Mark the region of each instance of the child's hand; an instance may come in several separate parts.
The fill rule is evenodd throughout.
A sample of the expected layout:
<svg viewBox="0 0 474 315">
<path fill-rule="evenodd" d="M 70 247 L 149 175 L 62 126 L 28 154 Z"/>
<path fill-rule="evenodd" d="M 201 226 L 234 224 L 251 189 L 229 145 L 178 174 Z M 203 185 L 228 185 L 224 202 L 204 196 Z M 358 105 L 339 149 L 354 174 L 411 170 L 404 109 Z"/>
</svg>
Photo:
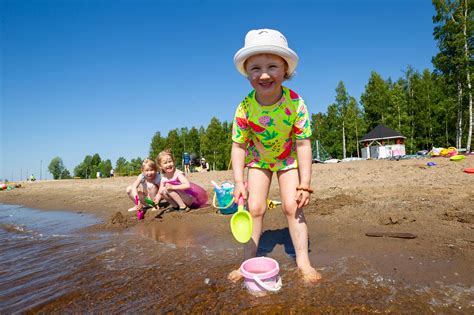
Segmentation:
<svg viewBox="0 0 474 315">
<path fill-rule="evenodd" d="M 142 204 L 140 203 L 137 205 L 136 205 L 133 207 L 127 210 L 130 212 L 132 212 L 142 210 Z"/>
<path fill-rule="evenodd" d="M 237 204 L 240 197 L 241 195 L 245 201 L 247 198 L 246 188 L 243 182 L 239 184 L 236 184 L 234 187 L 234 193 L 233 191 L 234 201 Z"/>
<path fill-rule="evenodd" d="M 308 205 L 309 203 L 311 194 L 307 191 L 301 190 L 297 190 L 296 196 L 295 199 L 297 203 L 297 207 L 300 208 L 302 208 Z"/>
</svg>

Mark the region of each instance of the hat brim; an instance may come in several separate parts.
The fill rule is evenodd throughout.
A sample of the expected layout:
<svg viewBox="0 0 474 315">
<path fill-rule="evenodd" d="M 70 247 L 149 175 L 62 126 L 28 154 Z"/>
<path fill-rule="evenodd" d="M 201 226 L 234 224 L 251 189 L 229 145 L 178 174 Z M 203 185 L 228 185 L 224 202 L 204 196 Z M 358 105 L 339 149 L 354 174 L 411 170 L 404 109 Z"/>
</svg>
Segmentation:
<svg viewBox="0 0 474 315">
<path fill-rule="evenodd" d="M 247 76 L 244 66 L 246 60 L 250 57 L 254 55 L 267 53 L 277 55 L 283 58 L 287 62 L 288 66 L 288 75 L 292 75 L 298 63 L 298 55 L 294 51 L 289 48 L 284 48 L 279 46 L 269 45 L 261 45 L 257 46 L 244 47 L 242 48 L 234 55 L 234 63 L 237 69 L 242 75 Z"/>
</svg>

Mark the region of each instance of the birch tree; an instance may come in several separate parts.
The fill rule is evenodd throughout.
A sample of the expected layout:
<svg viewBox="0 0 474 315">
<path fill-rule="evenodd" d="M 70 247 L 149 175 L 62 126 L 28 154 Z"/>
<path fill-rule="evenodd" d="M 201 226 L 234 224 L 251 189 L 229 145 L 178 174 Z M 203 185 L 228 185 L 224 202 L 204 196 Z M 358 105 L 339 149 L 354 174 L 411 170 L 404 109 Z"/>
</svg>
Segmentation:
<svg viewBox="0 0 474 315">
<path fill-rule="evenodd" d="M 469 0 L 432 0 L 437 14 L 432 18 L 435 25 L 433 36 L 437 40 L 440 51 L 433 59 L 433 63 L 437 69 L 450 79 L 448 82 L 456 86 L 457 96 L 456 147 L 462 147 L 464 109 L 467 108 L 468 124 L 466 140 L 466 150 L 471 151 L 473 118 L 472 107 L 472 87 L 471 82 L 473 63 L 472 57 L 473 43 L 473 15 L 472 11 L 473 1 Z"/>
<path fill-rule="evenodd" d="M 342 124 L 341 129 L 342 127 L 342 149 L 343 159 L 347 158 L 346 157 L 346 137 L 345 132 L 346 134 L 345 125 L 346 113 L 348 105 L 348 95 L 345 88 L 343 81 L 340 81 L 336 89 L 336 104 L 338 111 Z"/>
</svg>

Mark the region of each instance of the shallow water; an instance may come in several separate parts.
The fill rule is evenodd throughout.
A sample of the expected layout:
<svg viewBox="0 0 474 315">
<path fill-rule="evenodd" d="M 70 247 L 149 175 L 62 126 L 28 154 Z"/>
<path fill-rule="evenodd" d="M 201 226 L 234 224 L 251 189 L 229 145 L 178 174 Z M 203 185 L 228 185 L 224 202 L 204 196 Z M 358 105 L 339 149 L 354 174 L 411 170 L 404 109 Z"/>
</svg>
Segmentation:
<svg viewBox="0 0 474 315">
<path fill-rule="evenodd" d="M 247 292 L 242 283 L 232 284 L 225 278 L 241 257 L 241 250 L 233 244 L 214 243 L 204 235 L 197 236 L 193 233 L 166 235 L 157 229 L 141 224 L 123 233 L 82 233 L 80 228 L 97 223 L 96 219 L 79 213 L 42 211 L 14 206 L 0 205 L 0 313 L 25 312 L 101 312 L 218 313 L 254 313 L 258 312 L 287 313 L 315 313 L 319 312 L 336 313 L 378 313 L 383 312 L 406 313 L 474 313 L 474 287 L 464 285 L 446 285 L 440 282 L 421 286 L 399 283 L 376 272 L 368 262 L 355 257 L 346 257 L 334 260 L 322 270 L 324 280 L 313 286 L 304 285 L 298 276 L 293 259 L 280 248 L 276 248 L 267 255 L 279 260 L 283 285 L 279 292 L 262 297 L 254 297 Z"/>
</svg>

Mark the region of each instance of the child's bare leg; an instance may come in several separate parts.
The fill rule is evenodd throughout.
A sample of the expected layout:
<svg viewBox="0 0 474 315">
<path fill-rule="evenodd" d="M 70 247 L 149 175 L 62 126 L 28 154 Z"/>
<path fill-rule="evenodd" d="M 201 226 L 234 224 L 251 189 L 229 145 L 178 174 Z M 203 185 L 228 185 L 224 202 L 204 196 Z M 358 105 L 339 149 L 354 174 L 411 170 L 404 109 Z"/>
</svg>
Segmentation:
<svg viewBox="0 0 474 315">
<path fill-rule="evenodd" d="M 148 196 L 151 200 L 155 200 L 154 199 L 158 193 L 159 188 L 155 185 L 147 185 L 147 190 Z"/>
<path fill-rule="evenodd" d="M 308 233 L 306 221 L 304 216 L 303 209 L 298 209 L 296 201 L 295 202 L 296 188 L 299 184 L 298 169 L 294 169 L 292 170 L 278 172 L 278 177 L 281 194 L 283 211 L 287 218 L 289 230 L 293 245 L 295 249 L 296 257 L 296 262 L 299 270 L 302 274 L 304 280 L 308 282 L 315 282 L 321 279 L 321 274 L 312 267 L 309 259 L 308 250 Z"/>
<path fill-rule="evenodd" d="M 168 191 L 164 194 L 165 198 L 172 206 L 173 207 L 185 208 L 186 207 L 192 203 L 192 197 L 186 194 L 180 194 L 179 192 L 175 191 Z"/>
<path fill-rule="evenodd" d="M 249 192 L 247 205 L 252 217 L 253 225 L 252 236 L 251 240 L 244 245 L 244 260 L 257 256 L 256 254 L 263 227 L 263 220 L 266 209 L 266 201 L 271 181 L 272 175 L 271 171 L 260 169 L 254 169 L 250 168 L 248 175 L 248 192 Z M 229 273 L 228 279 L 235 282 L 242 278 L 239 268 Z"/>
<path fill-rule="evenodd" d="M 129 198 L 131 199 L 135 206 L 127 210 L 129 211 L 133 211 L 141 209 L 142 208 L 136 205 L 135 204 L 135 197 L 132 192 L 132 186 L 128 186 L 126 189 L 126 192 Z M 144 200 L 144 194 L 140 191 L 138 191 L 139 200 Z"/>
</svg>

